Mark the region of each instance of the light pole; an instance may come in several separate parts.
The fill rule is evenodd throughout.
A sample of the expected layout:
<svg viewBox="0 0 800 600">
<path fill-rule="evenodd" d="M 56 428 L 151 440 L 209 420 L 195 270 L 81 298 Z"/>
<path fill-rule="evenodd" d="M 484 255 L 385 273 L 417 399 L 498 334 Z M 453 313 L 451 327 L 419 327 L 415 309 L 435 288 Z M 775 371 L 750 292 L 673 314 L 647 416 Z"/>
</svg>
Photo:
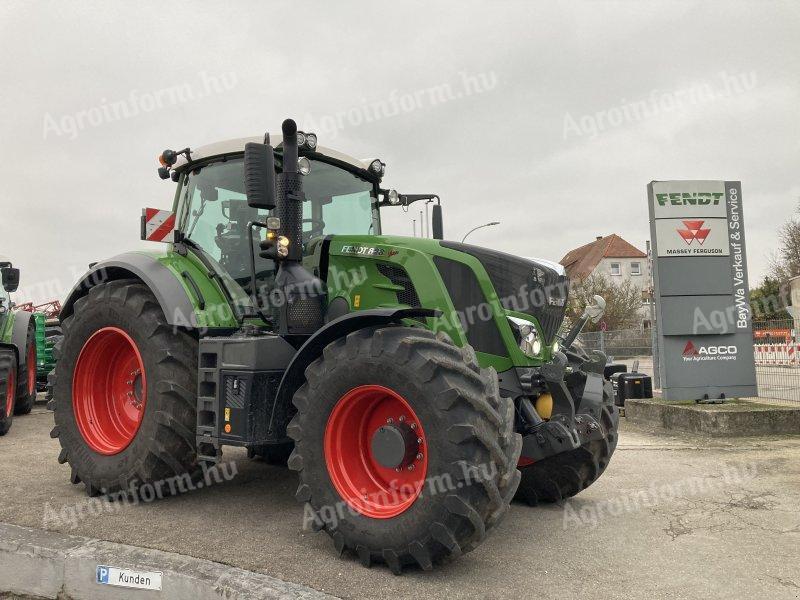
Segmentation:
<svg viewBox="0 0 800 600">
<path fill-rule="evenodd" d="M 462 244 L 470 234 L 475 231 L 481 228 L 499 225 L 501 223 L 499 222 L 490 222 L 485 224 L 476 227 L 469 231 L 462 239 Z"/>
</svg>

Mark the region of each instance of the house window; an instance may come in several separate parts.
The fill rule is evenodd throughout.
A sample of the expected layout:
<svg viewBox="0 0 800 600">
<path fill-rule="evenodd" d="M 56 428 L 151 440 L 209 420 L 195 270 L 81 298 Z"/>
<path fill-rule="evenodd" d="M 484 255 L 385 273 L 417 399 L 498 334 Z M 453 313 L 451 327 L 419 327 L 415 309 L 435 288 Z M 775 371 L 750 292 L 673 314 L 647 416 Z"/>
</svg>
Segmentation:
<svg viewBox="0 0 800 600">
<path fill-rule="evenodd" d="M 632 262 L 631 265 L 631 275 L 641 275 L 641 264 L 638 262 Z"/>
<path fill-rule="evenodd" d="M 613 276 L 617 276 L 621 275 L 621 263 L 617 262 L 612 262 L 611 264 L 610 262 L 610 267 L 611 275 Z"/>
</svg>

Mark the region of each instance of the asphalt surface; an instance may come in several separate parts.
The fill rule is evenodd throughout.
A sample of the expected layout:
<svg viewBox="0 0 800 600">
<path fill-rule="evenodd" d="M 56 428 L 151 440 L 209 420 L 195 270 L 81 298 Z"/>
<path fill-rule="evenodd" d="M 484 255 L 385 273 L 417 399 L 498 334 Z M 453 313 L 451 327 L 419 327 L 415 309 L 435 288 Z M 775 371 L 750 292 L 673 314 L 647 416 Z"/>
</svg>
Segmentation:
<svg viewBox="0 0 800 600">
<path fill-rule="evenodd" d="M 354 557 L 337 558 L 327 534 L 302 531 L 302 507 L 293 499 L 297 477 L 287 470 L 248 460 L 241 451 L 226 450 L 225 459 L 235 458 L 237 474 L 228 481 L 177 497 L 134 506 L 88 505 L 82 486 L 70 485 L 68 466 L 57 464 L 58 443 L 48 436 L 53 417 L 39 404 L 30 416 L 17 418 L 9 434 L 0 440 L 0 521 L 186 554 L 264 573 L 345 598 L 515 598 L 524 597 L 557 598 L 800 598 L 800 438 L 756 438 L 703 440 L 654 434 L 623 423 L 619 447 L 604 477 L 563 507 L 532 508 L 515 504 L 504 521 L 479 549 L 432 572 L 411 571 L 397 578 L 384 567 L 362 568 Z"/>
</svg>

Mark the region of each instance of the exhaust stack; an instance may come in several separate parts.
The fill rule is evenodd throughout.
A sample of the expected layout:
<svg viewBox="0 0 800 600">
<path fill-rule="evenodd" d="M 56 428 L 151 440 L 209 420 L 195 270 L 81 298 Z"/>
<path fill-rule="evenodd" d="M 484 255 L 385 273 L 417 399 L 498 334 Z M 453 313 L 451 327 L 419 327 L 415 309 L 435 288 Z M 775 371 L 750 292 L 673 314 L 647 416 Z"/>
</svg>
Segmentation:
<svg viewBox="0 0 800 600">
<path fill-rule="evenodd" d="M 299 151 L 297 141 L 297 126 L 294 120 L 288 118 L 282 123 L 283 143 L 283 170 L 277 177 L 277 207 L 276 211 L 281 223 L 279 234 L 286 237 L 290 242 L 287 256 L 282 260 L 297 262 L 302 261 L 302 215 L 304 196 L 302 188 L 302 175 L 298 170 Z"/>
<path fill-rule="evenodd" d="M 294 120 L 288 119 L 282 123 L 283 143 L 283 169 L 276 179 L 277 197 L 276 214 L 280 219 L 279 237 L 283 236 L 289 240 L 288 254 L 278 260 L 278 269 L 275 280 L 279 333 L 283 335 L 310 334 L 318 330 L 324 322 L 326 299 L 326 287 L 323 281 L 313 275 L 302 265 L 303 251 L 302 226 L 302 215 L 304 196 L 302 189 L 302 175 L 298 170 L 299 150 L 297 140 L 297 126 Z"/>
</svg>

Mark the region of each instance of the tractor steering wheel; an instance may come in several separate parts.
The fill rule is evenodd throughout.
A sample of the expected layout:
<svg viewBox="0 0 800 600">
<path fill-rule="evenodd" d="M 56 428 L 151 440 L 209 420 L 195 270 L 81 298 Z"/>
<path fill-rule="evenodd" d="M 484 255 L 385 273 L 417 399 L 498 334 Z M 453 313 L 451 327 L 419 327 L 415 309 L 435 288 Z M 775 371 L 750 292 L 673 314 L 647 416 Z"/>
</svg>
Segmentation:
<svg viewBox="0 0 800 600">
<path fill-rule="evenodd" d="M 320 236 L 324 233 L 325 223 L 322 219 L 304 218 L 302 221 L 303 224 L 310 223 L 312 228 L 308 231 L 303 231 L 302 238 L 303 243 L 306 243 L 313 238 Z"/>
</svg>

